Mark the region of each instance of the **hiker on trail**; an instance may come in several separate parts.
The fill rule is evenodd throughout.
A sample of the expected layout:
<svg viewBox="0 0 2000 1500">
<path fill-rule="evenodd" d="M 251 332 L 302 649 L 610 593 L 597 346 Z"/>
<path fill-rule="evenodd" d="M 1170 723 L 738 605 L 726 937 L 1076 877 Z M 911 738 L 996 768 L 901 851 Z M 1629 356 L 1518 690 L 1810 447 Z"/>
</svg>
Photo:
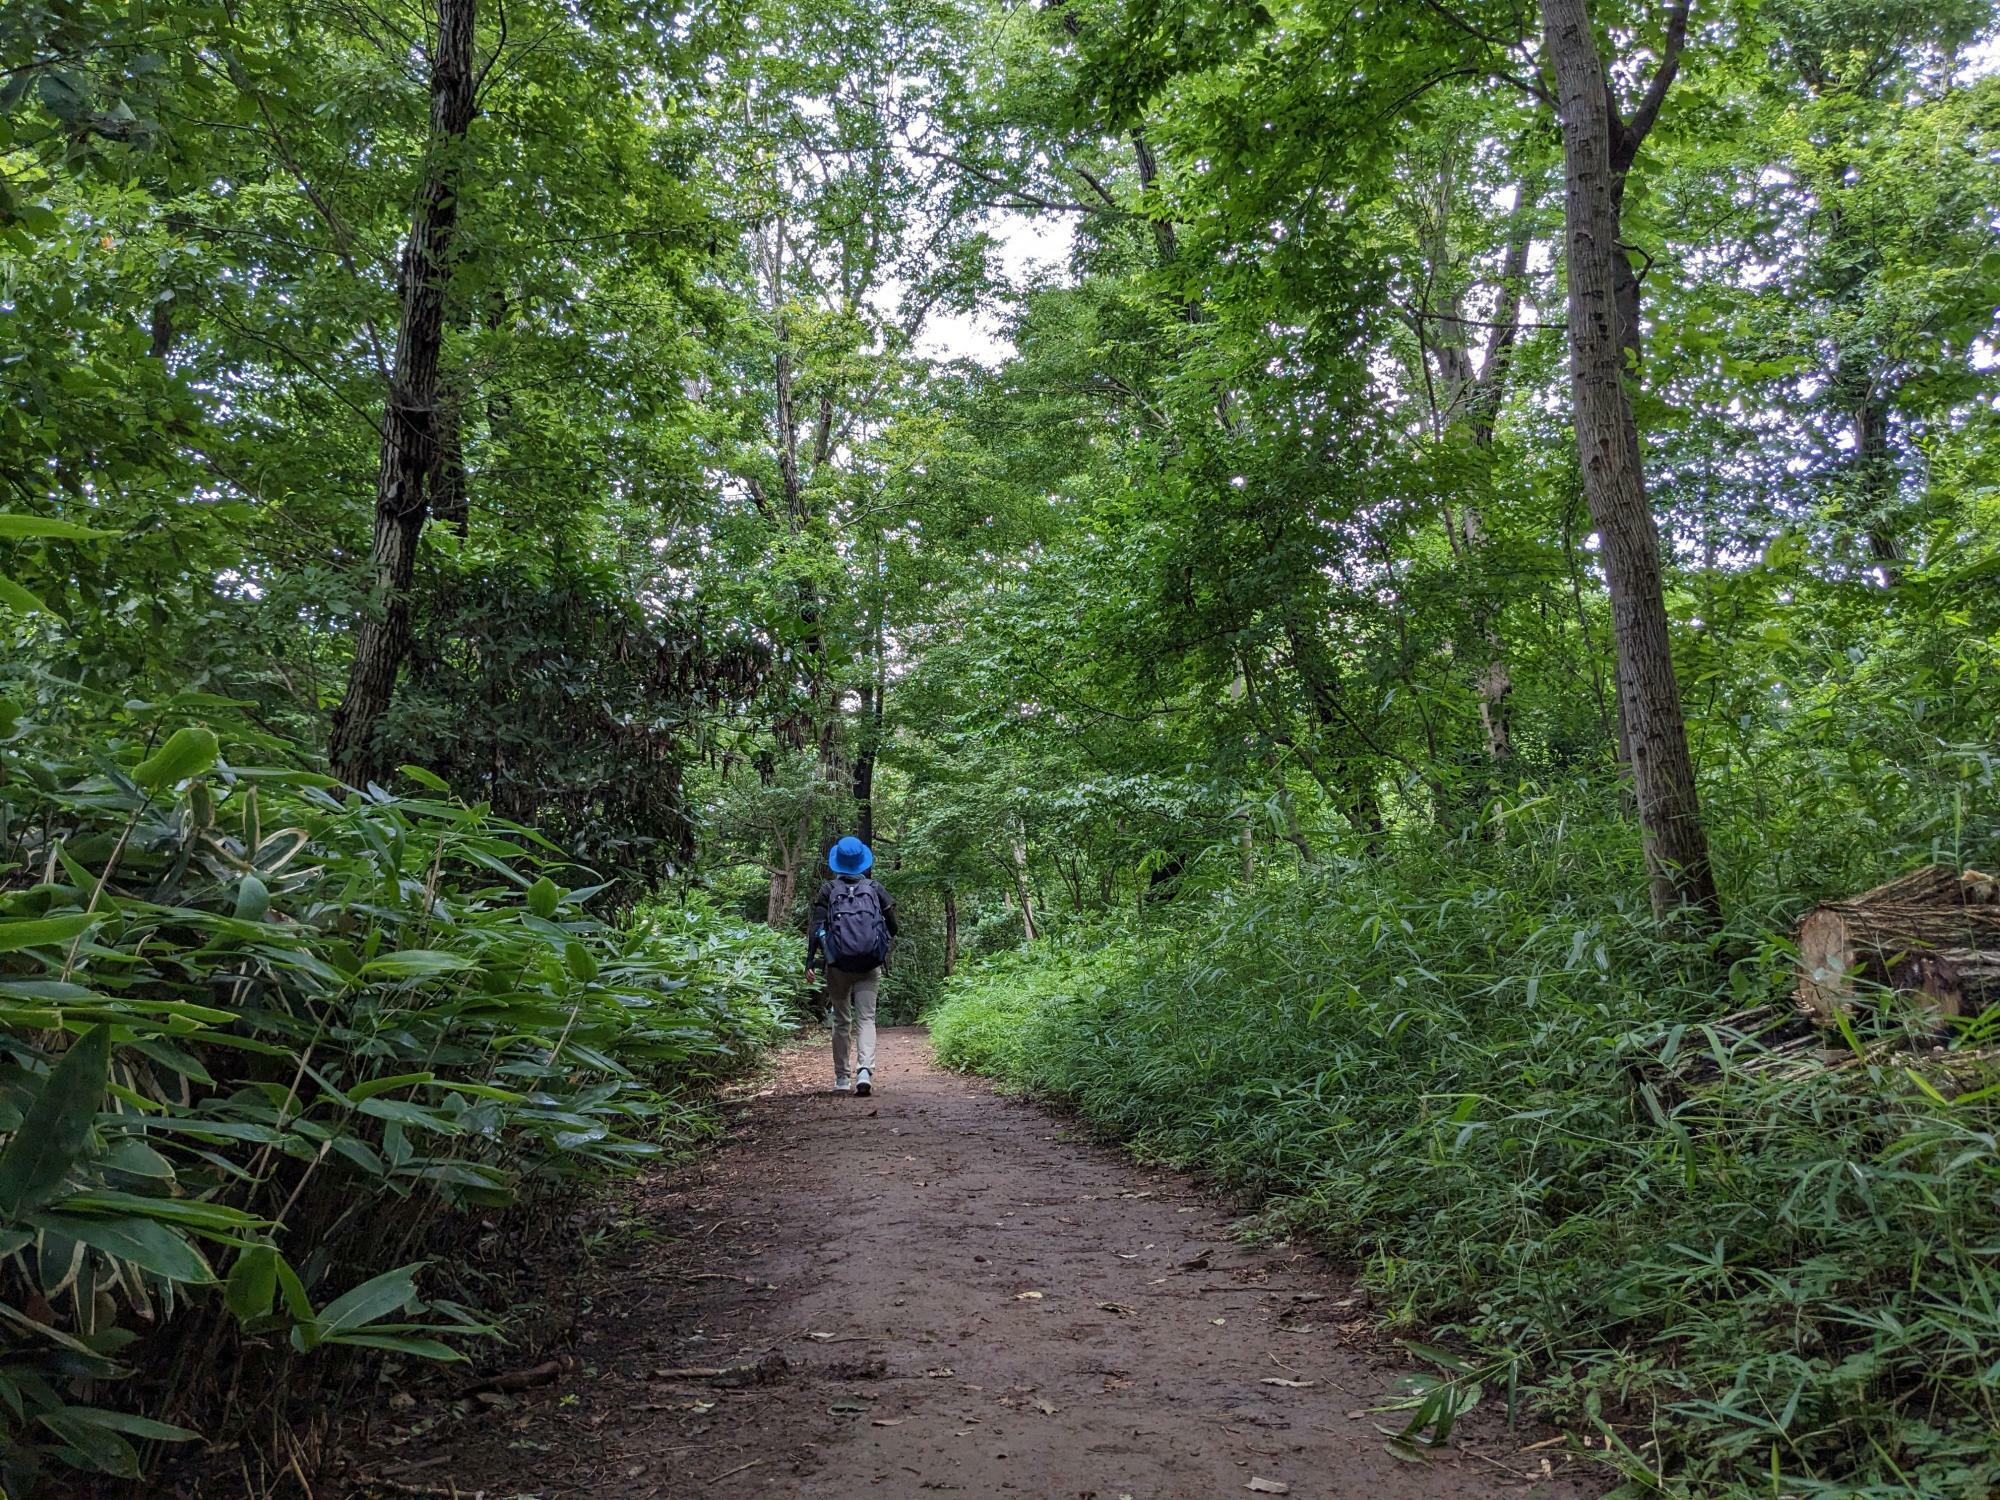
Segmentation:
<svg viewBox="0 0 2000 1500">
<path fill-rule="evenodd" d="M 823 957 L 827 967 L 826 994 L 833 1010 L 832 1037 L 836 1090 L 870 1096 L 876 1044 L 876 1011 L 880 979 L 898 926 L 894 900 L 882 885 L 867 875 L 875 857 L 868 845 L 851 835 L 839 839 L 827 856 L 834 878 L 822 884 L 812 905 L 807 958 L 807 981 L 813 983 L 815 960 Z M 850 1048 L 852 1033 L 858 1029 L 858 1048 Z"/>
</svg>

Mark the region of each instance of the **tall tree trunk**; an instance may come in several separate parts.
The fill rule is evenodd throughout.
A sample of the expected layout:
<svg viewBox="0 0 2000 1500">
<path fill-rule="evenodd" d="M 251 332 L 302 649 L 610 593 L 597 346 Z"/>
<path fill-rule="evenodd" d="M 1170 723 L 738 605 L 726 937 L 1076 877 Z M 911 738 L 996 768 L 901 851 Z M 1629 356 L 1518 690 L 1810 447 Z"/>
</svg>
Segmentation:
<svg viewBox="0 0 2000 1500">
<path fill-rule="evenodd" d="M 1013 882 L 1022 920 L 1024 939 L 1032 944 L 1037 938 L 1038 934 L 1033 911 L 1033 896 L 1028 873 L 1027 854 L 1024 835 L 1016 834 L 1011 844 L 1010 857 Z"/>
<path fill-rule="evenodd" d="M 1618 120 L 1584 0 L 1541 0 L 1547 54 L 1555 67 L 1564 140 L 1568 317 L 1574 422 L 1586 497 L 1599 534 L 1612 606 L 1618 676 L 1654 909 L 1660 916 L 1688 908 L 1705 927 L 1719 922 L 1719 906 L 1670 647 L 1659 534 L 1646 497 L 1636 424 L 1623 378 L 1637 311 L 1620 297 L 1631 270 L 1620 242 L 1621 181 L 1673 78 L 1685 29 L 1685 6 L 1670 20 L 1668 51 L 1631 124 Z"/>
<path fill-rule="evenodd" d="M 344 696 L 333 715 L 329 755 L 335 774 L 353 785 L 365 781 L 375 768 L 375 738 L 410 646 L 412 582 L 418 543 L 430 507 L 429 488 L 437 469 L 436 415 L 446 299 L 458 219 L 458 184 L 475 101 L 474 49 L 475 0 L 438 0 L 438 30 L 431 56 L 431 115 L 426 157 L 400 271 L 400 313 L 395 358 L 385 410 L 371 554 L 372 586 L 369 607 L 357 625 L 354 656 Z"/>
<path fill-rule="evenodd" d="M 885 618 L 886 559 L 884 542 L 878 531 L 875 541 L 872 570 L 874 589 L 871 603 L 869 677 L 862 691 L 863 722 L 853 769 L 853 793 L 857 806 L 858 835 L 864 843 L 873 844 L 875 770 L 883 732 L 886 689 Z"/>
<path fill-rule="evenodd" d="M 955 889 L 947 885 L 942 895 L 944 927 L 943 977 L 950 978 L 957 965 L 959 940 L 958 929 L 958 911 Z"/>
</svg>

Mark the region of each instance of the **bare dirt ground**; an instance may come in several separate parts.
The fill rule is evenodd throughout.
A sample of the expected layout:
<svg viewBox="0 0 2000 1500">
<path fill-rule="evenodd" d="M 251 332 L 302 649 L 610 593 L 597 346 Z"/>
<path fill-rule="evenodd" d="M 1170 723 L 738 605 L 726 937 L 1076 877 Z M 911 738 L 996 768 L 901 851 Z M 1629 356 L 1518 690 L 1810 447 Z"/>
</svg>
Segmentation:
<svg viewBox="0 0 2000 1500">
<path fill-rule="evenodd" d="M 564 1370 L 552 1383 L 485 1397 L 478 1416 L 433 1427 L 408 1403 L 344 1489 L 348 1495 L 595 1497 L 1046 1497 L 1050 1500 L 1168 1500 L 1283 1492 L 1303 1500 L 1602 1495 L 1608 1472 L 1567 1456 L 1545 1431 L 1512 1433 L 1483 1407 L 1444 1452 L 1415 1460 L 1393 1456 L 1376 1424 L 1401 1425 L 1382 1405 L 1410 1366 L 1375 1329 L 1349 1275 L 1300 1250 L 1247 1250 L 1230 1237 L 1231 1213 L 1188 1181 L 1075 1139 L 1075 1128 L 1037 1107 L 936 1067 L 921 1030 L 884 1032 L 874 1098 L 834 1094 L 821 1046 L 797 1046 L 744 1103 L 721 1150 L 640 1190 L 637 1224 L 606 1259 Z M 762 1365 L 757 1375 L 696 1374 Z"/>
</svg>

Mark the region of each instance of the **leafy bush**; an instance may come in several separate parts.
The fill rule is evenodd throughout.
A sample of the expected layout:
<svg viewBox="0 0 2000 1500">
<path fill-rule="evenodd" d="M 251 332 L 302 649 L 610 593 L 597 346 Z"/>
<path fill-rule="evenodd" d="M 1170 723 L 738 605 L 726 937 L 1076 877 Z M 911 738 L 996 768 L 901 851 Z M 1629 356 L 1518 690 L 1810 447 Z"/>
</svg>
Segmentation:
<svg viewBox="0 0 2000 1500">
<path fill-rule="evenodd" d="M 1850 1065 L 1774 1067 L 1769 1042 L 1721 1013 L 1784 1000 L 1791 973 L 1785 942 L 1764 931 L 1732 934 L 1733 964 L 1679 942 L 1609 894 L 1567 895 L 1556 871 L 1588 867 L 1590 855 L 1553 826 L 1499 848 L 1472 846 L 1265 888 L 1160 922 L 1079 938 L 1039 962 L 999 958 L 956 978 L 931 1023 L 941 1057 L 1059 1098 L 1144 1154 L 1195 1168 L 1269 1201 L 1268 1219 L 1356 1260 L 1395 1325 L 1445 1336 L 1471 1352 L 1459 1384 L 1529 1382 L 1547 1409 L 1608 1439 L 1638 1493 L 1987 1496 L 2000 1489 L 2000 1149 L 2000 1086 L 1982 1055 L 2000 1016 L 1969 1024 L 1949 1054 L 1894 1054 L 1836 1038 Z"/>
<path fill-rule="evenodd" d="M 52 1462 L 114 1474 L 139 1473 L 138 1443 L 191 1437 L 185 1423 L 223 1412 L 241 1430 L 269 1403 L 307 1397 L 328 1375 L 271 1369 L 328 1348 L 393 1358 L 457 1358 L 463 1341 L 492 1331 L 479 1314 L 473 1244 L 480 1215 L 572 1192 L 702 1131 L 698 1087 L 741 1063 L 776 1033 L 793 974 L 765 935 L 661 911 L 618 926 L 593 916 L 560 853 L 532 832 L 455 802 L 424 772 L 425 796 L 356 795 L 311 772 L 233 765 L 209 729 L 185 727 L 152 748 L 109 740 L 72 754 L 9 708 L 0 714 L 0 1171 L 0 1442 L 0 1486 L 26 1486 Z M 106 1383 L 139 1370 L 144 1416 Z"/>
</svg>

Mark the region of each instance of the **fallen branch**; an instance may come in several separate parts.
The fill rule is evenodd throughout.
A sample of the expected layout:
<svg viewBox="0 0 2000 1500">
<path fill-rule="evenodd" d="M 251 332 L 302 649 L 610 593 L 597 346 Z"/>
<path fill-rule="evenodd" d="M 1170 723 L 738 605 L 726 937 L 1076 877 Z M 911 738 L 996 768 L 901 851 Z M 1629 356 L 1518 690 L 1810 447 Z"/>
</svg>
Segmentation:
<svg viewBox="0 0 2000 1500">
<path fill-rule="evenodd" d="M 768 1352 L 754 1364 L 727 1366 L 661 1368 L 651 1371 L 651 1378 L 662 1380 L 697 1381 L 744 1385 L 776 1383 L 785 1379 L 790 1372 L 790 1362 L 780 1353 L 774 1350 Z"/>
<path fill-rule="evenodd" d="M 510 1393 L 553 1382 L 576 1367 L 576 1359 L 568 1356 L 559 1356 L 532 1367 L 521 1368 L 488 1376 L 465 1385 L 457 1393 L 459 1399 L 487 1392 Z"/>
</svg>

